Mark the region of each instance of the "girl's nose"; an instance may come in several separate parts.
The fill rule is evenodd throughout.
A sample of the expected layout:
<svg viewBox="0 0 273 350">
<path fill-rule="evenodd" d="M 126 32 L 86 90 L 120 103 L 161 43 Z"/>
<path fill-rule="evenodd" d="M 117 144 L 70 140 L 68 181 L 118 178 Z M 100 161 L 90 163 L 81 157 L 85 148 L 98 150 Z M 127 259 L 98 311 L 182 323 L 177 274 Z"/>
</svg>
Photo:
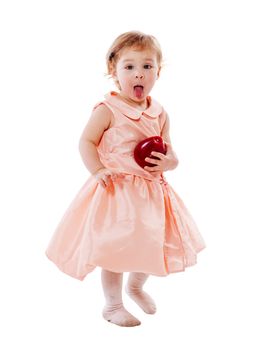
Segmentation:
<svg viewBox="0 0 273 350">
<path fill-rule="evenodd" d="M 143 78 L 143 74 L 136 74 L 136 78 Z"/>
</svg>

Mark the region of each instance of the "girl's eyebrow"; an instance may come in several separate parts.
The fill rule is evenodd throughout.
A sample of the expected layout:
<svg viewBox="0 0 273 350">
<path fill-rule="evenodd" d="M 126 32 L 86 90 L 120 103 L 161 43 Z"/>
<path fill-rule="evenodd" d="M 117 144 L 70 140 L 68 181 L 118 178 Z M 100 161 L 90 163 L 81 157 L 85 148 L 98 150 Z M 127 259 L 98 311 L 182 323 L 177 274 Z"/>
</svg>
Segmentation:
<svg viewBox="0 0 273 350">
<path fill-rule="evenodd" d="M 134 61 L 133 59 L 127 59 L 123 60 L 123 63 L 127 62 Z M 154 62 L 154 60 L 150 58 L 145 58 L 144 61 L 149 61 Z"/>
</svg>

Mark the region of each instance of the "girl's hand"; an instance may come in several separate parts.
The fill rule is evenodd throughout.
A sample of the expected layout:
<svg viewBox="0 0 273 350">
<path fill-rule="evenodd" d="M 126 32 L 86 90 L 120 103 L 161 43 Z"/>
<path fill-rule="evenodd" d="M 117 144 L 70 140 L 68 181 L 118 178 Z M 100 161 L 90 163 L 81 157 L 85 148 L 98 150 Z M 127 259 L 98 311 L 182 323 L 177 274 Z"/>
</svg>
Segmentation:
<svg viewBox="0 0 273 350">
<path fill-rule="evenodd" d="M 118 177 L 124 177 L 124 175 L 118 172 L 104 168 L 100 168 L 93 174 L 92 174 L 96 179 L 99 184 L 104 188 L 105 188 L 110 185 L 111 185 L 111 181 L 113 181 L 117 180 Z"/>
<path fill-rule="evenodd" d="M 156 166 L 145 166 L 144 169 L 151 172 L 160 171 L 164 171 L 171 170 L 177 167 L 179 161 L 174 152 L 170 143 L 165 142 L 167 146 L 167 152 L 165 156 L 163 153 L 153 151 L 152 153 L 151 151 L 151 155 L 160 158 L 158 159 L 160 160 L 147 157 L 146 156 L 145 161 L 150 162 L 148 163 L 156 164 Z"/>
</svg>

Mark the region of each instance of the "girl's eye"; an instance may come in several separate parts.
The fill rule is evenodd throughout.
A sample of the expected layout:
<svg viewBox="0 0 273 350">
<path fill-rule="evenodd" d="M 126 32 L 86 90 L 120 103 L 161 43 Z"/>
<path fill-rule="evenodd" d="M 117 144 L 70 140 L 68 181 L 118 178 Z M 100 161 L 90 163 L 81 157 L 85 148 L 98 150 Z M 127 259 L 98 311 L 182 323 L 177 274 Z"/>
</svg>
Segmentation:
<svg viewBox="0 0 273 350">
<path fill-rule="evenodd" d="M 134 66 L 131 65 L 129 65 L 124 68 L 129 69 Z M 144 65 L 144 67 L 146 67 L 148 66 L 152 68 L 152 66 L 148 64 Z M 145 69 L 146 69 L 147 68 L 145 68 Z M 148 69 L 149 69 L 149 68 L 148 67 Z"/>
</svg>

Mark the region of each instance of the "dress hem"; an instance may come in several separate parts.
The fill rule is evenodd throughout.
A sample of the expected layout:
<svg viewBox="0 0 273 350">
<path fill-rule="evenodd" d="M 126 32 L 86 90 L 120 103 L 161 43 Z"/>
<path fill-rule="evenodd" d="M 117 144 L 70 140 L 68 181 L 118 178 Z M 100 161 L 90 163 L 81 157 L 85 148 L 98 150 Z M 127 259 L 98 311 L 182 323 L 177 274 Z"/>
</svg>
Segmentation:
<svg viewBox="0 0 273 350">
<path fill-rule="evenodd" d="M 67 275 L 81 281 L 83 281 L 87 276 L 89 274 L 96 268 L 101 268 L 112 272 L 119 273 L 123 273 L 138 272 L 147 274 L 159 277 L 166 277 L 171 274 L 181 272 L 185 272 L 186 269 L 193 266 L 197 264 L 197 260 L 193 263 L 186 265 L 185 265 L 183 269 L 168 271 L 163 275 L 156 274 L 148 271 L 136 271 L 132 270 L 126 271 L 116 271 L 103 266 L 97 265 L 88 265 L 93 267 L 84 275 L 83 276 L 79 276 L 67 271 L 63 265 L 56 263 L 54 259 L 50 256 L 48 252 L 46 250 L 45 254 L 49 260 L 53 262 L 59 269 L 61 271 Z M 201 248 L 196 252 L 198 253 L 203 250 L 205 246 Z"/>
</svg>

